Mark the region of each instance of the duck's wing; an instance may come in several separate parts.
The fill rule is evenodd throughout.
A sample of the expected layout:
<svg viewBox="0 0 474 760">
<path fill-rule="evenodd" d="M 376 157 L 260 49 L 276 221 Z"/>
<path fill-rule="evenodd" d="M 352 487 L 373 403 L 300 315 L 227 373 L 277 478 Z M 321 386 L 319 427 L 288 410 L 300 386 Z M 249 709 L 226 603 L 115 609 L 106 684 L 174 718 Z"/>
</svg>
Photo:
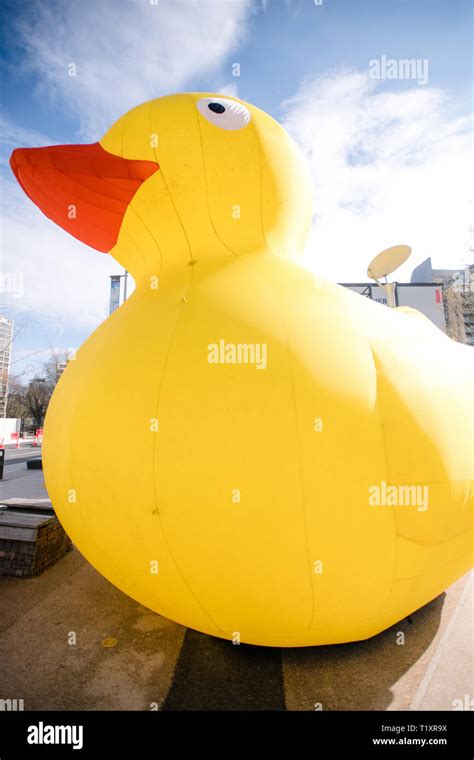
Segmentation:
<svg viewBox="0 0 474 760">
<path fill-rule="evenodd" d="M 449 338 L 421 313 L 406 307 L 393 310 L 380 307 L 379 320 L 369 338 L 377 374 L 377 385 L 389 483 L 398 486 L 411 488 L 419 501 L 414 507 L 400 506 L 394 510 L 399 542 L 397 575 L 401 578 L 413 577 L 424 573 L 456 575 L 458 566 L 469 565 L 468 555 L 472 552 L 474 457 L 474 417 L 472 401 L 474 378 L 474 352 L 470 347 L 457 343 Z"/>
</svg>

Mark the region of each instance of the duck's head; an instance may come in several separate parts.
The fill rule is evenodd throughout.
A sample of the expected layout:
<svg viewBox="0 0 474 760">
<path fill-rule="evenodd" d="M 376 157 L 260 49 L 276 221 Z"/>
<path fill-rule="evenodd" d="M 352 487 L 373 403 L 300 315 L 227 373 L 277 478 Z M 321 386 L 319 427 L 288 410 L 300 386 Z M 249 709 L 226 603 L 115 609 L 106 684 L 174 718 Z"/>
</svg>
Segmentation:
<svg viewBox="0 0 474 760">
<path fill-rule="evenodd" d="M 263 253 L 291 256 L 302 250 L 310 224 L 312 205 L 311 183 L 305 162 L 289 135 L 274 119 L 259 109 L 235 98 L 206 93 L 186 93 L 159 98 L 136 107 L 120 118 L 98 143 L 14 150 L 10 164 L 24 190 L 46 215 L 83 242 L 101 251 L 109 252 L 138 279 L 210 258 Z"/>
</svg>

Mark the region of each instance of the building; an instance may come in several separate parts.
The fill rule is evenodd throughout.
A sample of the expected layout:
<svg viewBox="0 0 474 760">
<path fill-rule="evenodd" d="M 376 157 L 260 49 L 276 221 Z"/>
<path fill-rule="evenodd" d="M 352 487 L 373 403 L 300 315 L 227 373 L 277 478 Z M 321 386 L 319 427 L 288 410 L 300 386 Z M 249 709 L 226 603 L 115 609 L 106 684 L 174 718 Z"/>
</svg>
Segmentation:
<svg viewBox="0 0 474 760">
<path fill-rule="evenodd" d="M 395 294 L 396 306 L 407 306 L 418 310 L 431 320 L 439 329 L 446 333 L 447 327 L 444 307 L 442 286 L 438 283 L 432 282 L 419 282 L 415 283 L 396 283 Z M 387 305 L 387 298 L 385 290 L 381 286 L 373 283 L 340 283 L 341 285 L 383 304 Z"/>
<path fill-rule="evenodd" d="M 430 257 L 413 270 L 410 283 L 396 283 L 395 292 L 396 305 L 415 308 L 427 316 L 432 322 L 456 341 L 474 346 L 474 264 L 467 265 L 464 269 L 433 269 Z M 340 284 L 376 301 L 387 304 L 387 297 L 384 289 L 373 282 L 367 283 L 340 283 Z"/>
<path fill-rule="evenodd" d="M 449 319 L 448 326 L 453 325 L 453 334 L 455 325 L 459 325 L 459 331 L 464 330 L 464 335 L 461 341 L 469 345 L 474 346 L 474 264 L 470 264 L 463 269 L 455 272 L 449 284 L 446 289 L 447 300 L 455 302 L 457 307 L 456 314 L 447 318 Z M 457 338 L 454 334 L 451 337 Z"/>
<path fill-rule="evenodd" d="M 0 315 L 0 418 L 5 418 L 6 414 L 8 387 L 8 381 L 10 362 L 11 348 L 13 337 L 13 330 L 14 322 Z"/>
<path fill-rule="evenodd" d="M 62 360 L 58 360 L 56 363 L 56 369 L 57 379 L 58 381 L 60 377 L 63 373 L 67 366 L 67 361 Z"/>
<path fill-rule="evenodd" d="M 443 290 L 443 301 L 448 335 L 456 341 L 474 346 L 474 264 L 468 265 L 462 269 L 433 269 L 430 257 L 412 271 L 411 282 L 433 282 L 439 284 Z"/>
</svg>

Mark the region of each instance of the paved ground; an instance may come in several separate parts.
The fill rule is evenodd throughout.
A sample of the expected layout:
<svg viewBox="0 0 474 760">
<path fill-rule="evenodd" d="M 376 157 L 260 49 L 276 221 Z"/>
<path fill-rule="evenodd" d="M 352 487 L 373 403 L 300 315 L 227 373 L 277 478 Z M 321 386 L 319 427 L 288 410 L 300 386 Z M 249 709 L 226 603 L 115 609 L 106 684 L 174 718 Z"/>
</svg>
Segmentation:
<svg viewBox="0 0 474 760">
<path fill-rule="evenodd" d="M 102 578 L 75 549 L 54 566 L 34 579 L 0 578 L 0 698 L 24 699 L 26 709 L 146 710 L 223 709 L 314 710 L 317 703 L 327 710 L 421 710 L 452 710 L 454 699 L 465 705 L 474 692 L 472 666 L 472 581 L 466 575 L 439 597 L 406 620 L 368 641 L 344 645 L 295 649 L 275 649 L 235 645 L 188 630 L 142 607 Z M 43 498 L 45 494 L 41 472 L 26 470 L 25 451 L 9 451 L 6 479 L 0 483 L 0 498 L 19 496 Z M 397 633 L 405 633 L 405 645 L 397 645 Z M 32 448 L 27 456 L 40 454 Z"/>
<path fill-rule="evenodd" d="M 16 449 L 12 446 L 6 446 L 4 474 L 3 480 L 0 481 L 0 498 L 5 499 L 13 497 L 36 498 L 46 498 L 47 494 L 41 473 L 33 470 L 27 470 L 26 463 L 27 459 L 33 459 L 41 456 L 41 449 L 38 447 L 33 447 L 31 443 L 22 445 L 20 449 Z"/>
</svg>

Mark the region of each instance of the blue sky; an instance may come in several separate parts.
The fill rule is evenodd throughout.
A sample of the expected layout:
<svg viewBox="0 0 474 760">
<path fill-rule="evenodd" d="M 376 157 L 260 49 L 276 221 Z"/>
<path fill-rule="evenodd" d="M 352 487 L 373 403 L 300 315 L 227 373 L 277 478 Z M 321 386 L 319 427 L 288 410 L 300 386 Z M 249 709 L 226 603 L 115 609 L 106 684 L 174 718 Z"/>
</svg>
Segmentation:
<svg viewBox="0 0 474 760">
<path fill-rule="evenodd" d="M 472 78 L 470 62 L 472 42 L 472 4 L 467 0 L 360 0 L 326 0 L 318 7 L 310 0 L 269 0 L 251 4 L 242 42 L 225 57 L 210 74 L 190 73 L 185 89 L 207 90 L 227 79 L 234 58 L 242 64 L 238 91 L 241 97 L 257 104 L 277 118 L 281 117 L 281 103 L 292 95 L 305 77 L 335 68 L 364 68 L 368 60 L 383 54 L 396 58 L 428 58 L 430 62 L 430 79 L 437 87 L 447 87 L 462 106 L 469 107 Z M 44 131 L 58 141 L 71 139 L 78 131 L 78 121 L 68 110 L 52 108 L 50 101 L 34 93 L 43 76 L 25 59 L 25 48 L 15 29 L 24 17 L 31 15 L 34 4 L 27 0 L 2 2 L 1 61 L 4 76 L 3 94 L 4 108 L 11 119 L 27 128 Z M 391 82 L 386 85 L 397 89 L 405 86 L 403 82 Z M 201 32 L 209 32 L 209 46 L 214 32 L 203 25 Z M 68 2 L 62 2 L 63 8 L 67 9 Z M 111 5 L 102 1 L 104 8 Z M 164 85 L 160 82 L 160 95 Z"/>
<path fill-rule="evenodd" d="M 284 123 L 308 157 L 315 184 L 315 221 L 304 263 L 323 275 L 339 281 L 364 280 L 368 260 L 380 249 L 397 242 L 409 242 L 415 253 L 402 273 L 408 278 L 412 267 L 431 254 L 435 266 L 461 266 L 469 257 L 468 159 L 472 70 L 470 62 L 471 34 L 471 3 L 463 0 L 324 0 L 320 6 L 311 0 L 276 0 L 160 1 L 154 6 L 149 0 L 15 1 L 1 2 L 3 102 L 1 164 L 3 208 L 2 271 L 22 274 L 22 293 L 3 294 L 2 313 L 14 317 L 21 330 L 15 342 L 12 370 L 30 377 L 53 348 L 78 346 L 107 314 L 108 275 L 118 270 L 114 263 L 66 236 L 36 210 L 15 184 L 7 164 L 12 147 L 97 140 L 122 112 L 146 99 L 181 90 L 226 92 L 258 105 Z M 428 84 L 406 79 L 371 81 L 368 76 L 369 60 L 381 58 L 428 60 Z M 67 63 L 77 63 L 77 78 L 66 77 Z M 240 63 L 240 77 L 232 77 L 232 63 Z"/>
</svg>

